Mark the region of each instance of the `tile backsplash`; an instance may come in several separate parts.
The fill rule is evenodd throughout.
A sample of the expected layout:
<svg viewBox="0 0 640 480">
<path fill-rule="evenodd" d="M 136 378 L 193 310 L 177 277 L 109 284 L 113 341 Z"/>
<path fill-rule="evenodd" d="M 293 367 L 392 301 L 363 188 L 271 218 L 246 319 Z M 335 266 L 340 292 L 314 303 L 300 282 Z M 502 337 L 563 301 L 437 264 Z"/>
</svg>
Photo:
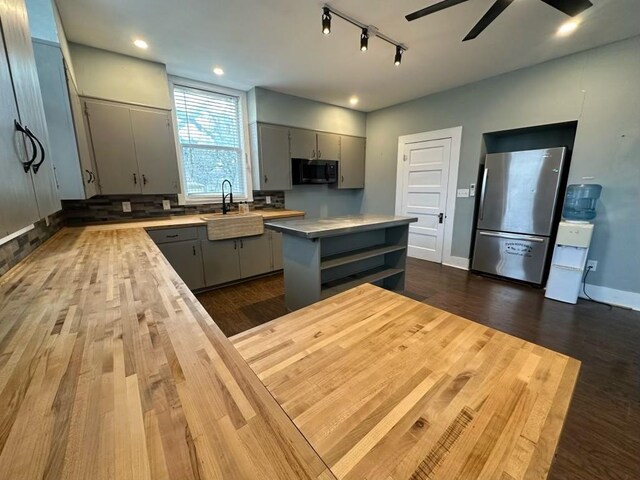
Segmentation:
<svg viewBox="0 0 640 480">
<path fill-rule="evenodd" d="M 34 224 L 34 228 L 11 240 L 1 245 L 0 246 L 0 277 L 4 274 L 55 233 L 62 228 L 64 221 L 62 210 L 49 216 L 49 226 L 45 219 L 40 220 Z"/>
<path fill-rule="evenodd" d="M 68 225 L 146 218 L 163 217 L 171 215 L 187 215 L 220 212 L 223 204 L 179 205 L 177 195 L 171 194 L 167 195 L 107 195 L 97 196 L 87 200 L 66 200 L 62 202 L 65 220 Z M 253 191 L 254 200 L 251 204 L 251 208 L 257 210 L 268 208 L 273 209 L 283 209 L 285 201 L 284 191 Z M 123 212 L 122 204 L 125 200 L 131 203 L 131 212 Z M 163 210 L 163 200 L 169 200 L 171 208 L 167 210 Z M 271 196 L 271 204 L 266 203 L 266 196 Z M 237 209 L 237 204 L 232 208 Z"/>
</svg>

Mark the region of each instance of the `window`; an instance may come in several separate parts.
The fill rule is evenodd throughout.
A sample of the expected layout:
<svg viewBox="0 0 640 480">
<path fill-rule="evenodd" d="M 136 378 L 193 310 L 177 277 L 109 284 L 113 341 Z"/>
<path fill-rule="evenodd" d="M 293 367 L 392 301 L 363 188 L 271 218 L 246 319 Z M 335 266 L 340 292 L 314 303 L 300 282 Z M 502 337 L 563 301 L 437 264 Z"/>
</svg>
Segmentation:
<svg viewBox="0 0 640 480">
<path fill-rule="evenodd" d="M 173 90 L 177 124 L 177 134 L 180 146 L 183 189 L 186 202 L 220 201 L 223 180 L 227 179 L 232 183 L 234 196 L 238 198 L 252 200 L 245 152 L 242 96 L 241 92 L 234 94 L 210 91 L 174 83 Z"/>
</svg>

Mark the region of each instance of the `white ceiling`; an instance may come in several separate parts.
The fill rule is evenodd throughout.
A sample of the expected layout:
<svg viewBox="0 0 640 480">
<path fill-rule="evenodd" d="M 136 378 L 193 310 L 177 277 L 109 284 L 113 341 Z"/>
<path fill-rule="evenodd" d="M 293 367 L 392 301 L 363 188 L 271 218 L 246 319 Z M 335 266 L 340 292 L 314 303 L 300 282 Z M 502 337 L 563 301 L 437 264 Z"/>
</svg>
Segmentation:
<svg viewBox="0 0 640 480">
<path fill-rule="evenodd" d="M 434 0 L 334 0 L 330 5 L 376 28 L 408 47 L 400 67 L 393 66 L 394 47 L 378 39 L 371 39 L 367 53 L 359 50 L 359 30 L 334 16 L 331 35 L 326 36 L 321 33 L 321 0 L 57 0 L 67 36 L 71 41 L 165 63 L 169 73 L 246 90 L 258 86 L 338 105 L 349 106 L 348 99 L 353 95 L 360 97 L 357 110 L 370 111 L 593 47 L 640 34 L 640 0 L 592 0 L 595 6 L 580 15 L 581 26 L 573 35 L 563 38 L 555 36 L 556 29 L 569 18 L 539 0 L 517 0 L 486 30 L 475 40 L 462 43 L 462 39 L 495 0 L 473 0 L 409 23 L 403 16 L 438 1 Z M 144 38 L 150 45 L 146 52 L 132 46 L 132 38 Z M 214 65 L 223 66 L 226 75 L 218 77 L 211 72 Z"/>
</svg>

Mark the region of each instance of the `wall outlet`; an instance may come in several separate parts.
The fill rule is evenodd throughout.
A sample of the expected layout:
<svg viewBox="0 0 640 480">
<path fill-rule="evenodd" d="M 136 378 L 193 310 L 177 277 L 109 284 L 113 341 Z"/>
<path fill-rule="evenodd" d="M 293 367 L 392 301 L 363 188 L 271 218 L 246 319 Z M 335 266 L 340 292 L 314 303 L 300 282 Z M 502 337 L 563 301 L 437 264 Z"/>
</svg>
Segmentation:
<svg viewBox="0 0 640 480">
<path fill-rule="evenodd" d="M 474 197 L 475 195 L 476 184 L 471 182 L 469 190 L 469 195 L 470 197 Z"/>
<path fill-rule="evenodd" d="M 128 201 L 123 201 L 122 204 L 122 211 L 126 213 L 131 212 L 131 203 Z"/>
<path fill-rule="evenodd" d="M 271 196 L 266 196 L 265 199 L 266 204 L 271 204 Z"/>
<path fill-rule="evenodd" d="M 170 200 L 162 200 L 163 210 L 170 210 L 171 208 Z"/>
<path fill-rule="evenodd" d="M 457 192 L 457 197 L 460 198 L 468 198 L 470 195 L 470 190 L 468 189 L 458 189 Z"/>
<path fill-rule="evenodd" d="M 598 261 L 594 260 L 588 260 L 586 266 L 587 269 L 590 269 L 591 272 L 595 272 L 597 269 L 597 267 Z"/>
</svg>

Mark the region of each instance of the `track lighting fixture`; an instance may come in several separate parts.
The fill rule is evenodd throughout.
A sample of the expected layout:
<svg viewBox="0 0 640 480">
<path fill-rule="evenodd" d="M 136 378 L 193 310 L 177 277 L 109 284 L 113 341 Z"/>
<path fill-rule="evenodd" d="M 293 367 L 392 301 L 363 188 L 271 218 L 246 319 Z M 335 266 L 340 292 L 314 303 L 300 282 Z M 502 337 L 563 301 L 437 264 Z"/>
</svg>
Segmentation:
<svg viewBox="0 0 640 480">
<path fill-rule="evenodd" d="M 368 29 L 364 28 L 363 27 L 362 32 L 360 38 L 360 50 L 365 52 L 368 48 L 368 42 L 369 36 Z"/>
<path fill-rule="evenodd" d="M 395 66 L 399 66 L 401 63 L 403 50 L 400 46 L 396 46 L 396 52 L 394 62 Z"/>
<path fill-rule="evenodd" d="M 332 14 L 361 29 L 360 42 L 360 47 L 361 51 L 368 51 L 368 42 L 370 37 L 377 37 L 386 42 L 396 47 L 396 52 L 394 60 L 394 64 L 397 66 L 401 64 L 401 60 L 402 54 L 408 49 L 405 45 L 394 40 L 381 33 L 375 26 L 367 25 L 341 12 L 336 10 L 326 3 L 322 9 L 322 30 L 325 35 L 329 34 L 331 30 L 331 26 Z"/>
<path fill-rule="evenodd" d="M 323 34 L 327 35 L 330 34 L 331 28 L 331 13 L 329 8 L 327 7 L 323 7 L 322 22 L 322 28 Z"/>
</svg>

